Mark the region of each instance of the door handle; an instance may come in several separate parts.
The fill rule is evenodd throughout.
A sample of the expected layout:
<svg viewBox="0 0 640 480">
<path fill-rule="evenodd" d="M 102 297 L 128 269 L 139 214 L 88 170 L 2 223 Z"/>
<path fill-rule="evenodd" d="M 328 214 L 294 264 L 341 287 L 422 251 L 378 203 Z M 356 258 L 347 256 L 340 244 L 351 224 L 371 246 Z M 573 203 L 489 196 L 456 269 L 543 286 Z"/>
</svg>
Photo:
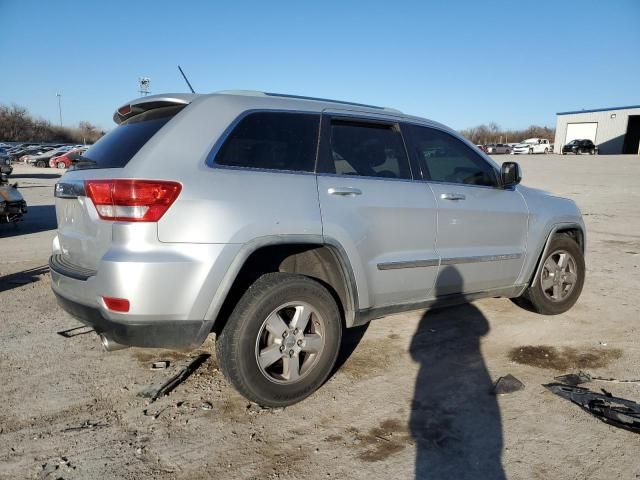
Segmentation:
<svg viewBox="0 0 640 480">
<path fill-rule="evenodd" d="M 352 187 L 332 187 L 327 190 L 330 195 L 347 196 L 353 196 L 362 194 L 362 190 Z"/>
<path fill-rule="evenodd" d="M 444 200 L 465 200 L 466 198 L 467 197 L 463 194 L 457 193 L 444 193 L 440 195 L 440 198 Z"/>
</svg>

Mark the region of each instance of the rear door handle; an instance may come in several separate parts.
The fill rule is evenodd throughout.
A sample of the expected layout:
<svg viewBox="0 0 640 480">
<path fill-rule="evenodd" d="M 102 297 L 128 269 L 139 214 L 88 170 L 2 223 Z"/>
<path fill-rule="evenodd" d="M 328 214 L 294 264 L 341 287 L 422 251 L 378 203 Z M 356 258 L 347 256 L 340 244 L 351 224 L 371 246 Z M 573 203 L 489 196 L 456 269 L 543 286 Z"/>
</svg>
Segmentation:
<svg viewBox="0 0 640 480">
<path fill-rule="evenodd" d="M 362 194 L 362 190 L 352 187 L 332 187 L 327 190 L 330 195 L 345 196 L 353 196 Z"/>
<path fill-rule="evenodd" d="M 457 193 L 444 193 L 440 195 L 440 198 L 444 200 L 455 200 L 453 201 L 460 200 L 465 200 L 466 198 L 467 197 L 463 194 Z"/>
</svg>

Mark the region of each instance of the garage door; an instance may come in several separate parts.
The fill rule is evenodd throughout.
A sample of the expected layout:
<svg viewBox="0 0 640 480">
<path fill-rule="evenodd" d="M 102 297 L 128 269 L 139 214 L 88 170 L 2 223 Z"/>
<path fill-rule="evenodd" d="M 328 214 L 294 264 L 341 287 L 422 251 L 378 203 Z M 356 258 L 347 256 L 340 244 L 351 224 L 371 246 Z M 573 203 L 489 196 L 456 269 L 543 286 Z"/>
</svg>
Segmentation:
<svg viewBox="0 0 640 480">
<path fill-rule="evenodd" d="M 591 123 L 568 123 L 566 135 L 565 144 L 575 139 L 586 139 L 591 140 L 595 145 L 596 141 L 596 135 L 598 123 L 596 121 Z"/>
</svg>

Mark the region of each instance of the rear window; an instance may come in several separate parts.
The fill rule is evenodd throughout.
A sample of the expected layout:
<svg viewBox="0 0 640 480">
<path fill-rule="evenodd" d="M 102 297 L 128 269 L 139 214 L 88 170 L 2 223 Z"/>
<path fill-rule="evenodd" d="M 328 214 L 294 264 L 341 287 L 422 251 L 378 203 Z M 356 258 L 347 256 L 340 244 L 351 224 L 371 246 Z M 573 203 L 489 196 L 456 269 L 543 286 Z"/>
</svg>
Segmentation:
<svg viewBox="0 0 640 480">
<path fill-rule="evenodd" d="M 180 105 L 153 109 L 135 116 L 125 121 L 116 128 L 103 137 L 83 154 L 77 164 L 76 169 L 97 168 L 123 168 L 144 145 L 174 116 L 186 105 Z"/>
<path fill-rule="evenodd" d="M 216 155 L 215 160 L 216 165 L 252 168 L 310 172 L 314 171 L 320 116 L 315 114 L 280 112 L 257 112 L 246 115 L 237 125 L 230 134 Z"/>
</svg>

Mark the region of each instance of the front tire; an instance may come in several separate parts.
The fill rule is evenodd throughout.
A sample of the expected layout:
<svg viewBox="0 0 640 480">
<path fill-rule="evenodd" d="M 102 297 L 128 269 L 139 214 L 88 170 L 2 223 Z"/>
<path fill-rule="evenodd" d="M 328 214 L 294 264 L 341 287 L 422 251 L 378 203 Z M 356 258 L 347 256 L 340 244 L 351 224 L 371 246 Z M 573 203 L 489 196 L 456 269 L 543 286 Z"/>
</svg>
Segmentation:
<svg viewBox="0 0 640 480">
<path fill-rule="evenodd" d="M 300 401 L 314 392 L 325 382 L 335 364 L 341 343 L 342 323 L 339 309 L 331 293 L 317 281 L 301 275 L 285 273 L 270 273 L 262 276 L 248 289 L 237 304 L 216 343 L 217 360 L 221 371 L 233 386 L 246 398 L 263 406 L 284 407 Z"/>
<path fill-rule="evenodd" d="M 565 234 L 555 236 L 550 242 L 547 254 L 542 260 L 542 265 L 538 277 L 534 279 L 535 285 L 530 286 L 522 296 L 512 300 L 519 306 L 537 313 L 547 315 L 556 315 L 568 311 L 577 301 L 583 288 L 585 276 L 585 264 L 582 250 L 572 237 Z"/>
<path fill-rule="evenodd" d="M 64 169 L 66 168 L 66 164 L 63 162 L 58 162 L 56 165 L 57 168 L 60 169 Z"/>
</svg>

